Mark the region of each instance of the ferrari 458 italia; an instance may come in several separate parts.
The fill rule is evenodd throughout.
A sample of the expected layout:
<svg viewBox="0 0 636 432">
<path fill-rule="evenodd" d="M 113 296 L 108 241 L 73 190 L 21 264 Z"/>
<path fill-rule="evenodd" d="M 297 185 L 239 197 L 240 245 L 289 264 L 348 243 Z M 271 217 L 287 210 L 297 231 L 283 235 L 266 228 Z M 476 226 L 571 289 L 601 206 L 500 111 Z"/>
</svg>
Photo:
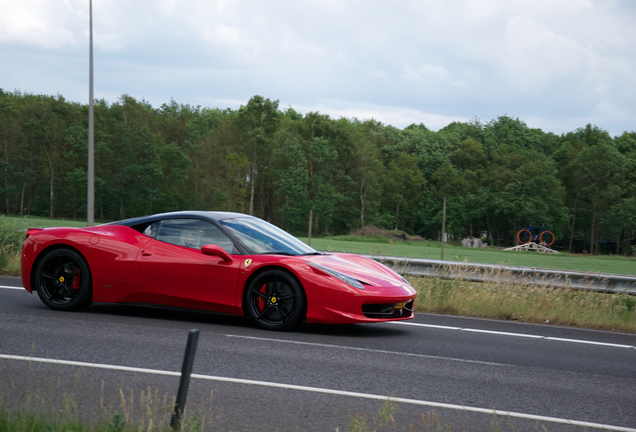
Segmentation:
<svg viewBox="0 0 636 432">
<path fill-rule="evenodd" d="M 261 328 L 286 331 L 303 321 L 310 323 L 364 323 L 411 319 L 416 292 L 404 278 L 385 266 L 371 259 L 352 254 L 319 252 L 277 227 L 261 219 L 239 213 L 191 211 L 167 213 L 124 220 L 89 228 L 29 228 L 22 252 L 22 280 L 27 292 L 36 291 L 44 304 L 54 310 L 82 310 L 94 302 L 150 304 L 198 309 L 249 316 Z"/>
</svg>

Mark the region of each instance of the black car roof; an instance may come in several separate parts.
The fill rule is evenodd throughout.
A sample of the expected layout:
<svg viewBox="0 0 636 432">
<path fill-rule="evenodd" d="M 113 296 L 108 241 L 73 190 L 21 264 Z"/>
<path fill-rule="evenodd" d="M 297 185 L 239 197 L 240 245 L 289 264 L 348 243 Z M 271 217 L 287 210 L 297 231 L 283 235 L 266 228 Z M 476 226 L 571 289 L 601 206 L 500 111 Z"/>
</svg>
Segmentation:
<svg viewBox="0 0 636 432">
<path fill-rule="evenodd" d="M 225 219 L 242 218 L 252 218 L 256 219 L 255 217 L 241 213 L 218 211 L 179 211 L 177 212 L 170 212 L 127 219 L 110 223 L 105 225 L 118 225 L 131 226 L 162 219 L 189 218 L 205 219 L 213 221 L 220 221 Z"/>
</svg>

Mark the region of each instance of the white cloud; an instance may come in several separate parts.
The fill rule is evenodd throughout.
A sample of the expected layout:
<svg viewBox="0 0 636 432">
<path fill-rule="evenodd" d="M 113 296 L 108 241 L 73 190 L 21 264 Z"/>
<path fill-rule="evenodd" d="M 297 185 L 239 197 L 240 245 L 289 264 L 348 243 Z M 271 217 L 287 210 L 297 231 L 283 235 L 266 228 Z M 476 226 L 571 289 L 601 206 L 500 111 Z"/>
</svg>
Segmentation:
<svg viewBox="0 0 636 432">
<path fill-rule="evenodd" d="M 466 86 L 465 82 L 461 80 L 451 78 L 448 69 L 442 66 L 435 66 L 426 63 L 418 67 L 411 67 L 408 65 L 403 66 L 403 72 L 402 76 L 405 80 L 427 85 L 442 84 L 447 84 L 455 87 Z"/>
<path fill-rule="evenodd" d="M 401 128 L 405 127 L 412 124 L 418 124 L 422 123 L 430 129 L 437 130 L 444 127 L 453 121 L 465 122 L 471 119 L 457 116 L 448 116 L 395 106 L 386 106 L 362 103 L 357 104 L 339 100 L 325 100 L 314 105 L 306 106 L 299 104 L 290 104 L 295 110 L 303 114 L 316 111 L 327 114 L 333 118 L 356 118 L 360 120 L 372 119 Z M 281 106 L 287 106 L 288 104 L 281 104 Z"/>
<path fill-rule="evenodd" d="M 203 105 L 215 100 L 246 101 L 255 94 L 297 103 L 299 107 L 323 107 L 326 112 L 360 117 L 377 115 L 380 121 L 402 125 L 429 119 L 432 123 L 461 118 L 493 118 L 504 113 L 563 132 L 577 121 L 594 123 L 615 133 L 635 129 L 636 107 L 636 6 L 617 0 L 463 0 L 452 2 L 437 0 L 301 0 L 296 2 L 245 0 L 136 0 L 93 0 L 94 15 L 96 94 L 110 97 L 127 93 L 159 105 L 172 97 L 178 102 Z M 0 3 L 0 88 L 62 95 L 81 102 L 87 99 L 88 7 L 86 0 L 6 0 Z"/>
<path fill-rule="evenodd" d="M 506 32 L 506 44 L 501 63 L 512 78 L 510 82 L 521 91 L 533 91 L 544 88 L 552 82 L 565 77 L 574 77 L 581 78 L 588 66 L 588 53 L 586 49 L 574 41 L 566 37 L 558 35 L 543 25 L 539 24 L 531 15 L 523 14 L 514 17 L 508 21 Z"/>
<path fill-rule="evenodd" d="M 62 3 L 56 2 L 43 2 L 35 0 L 25 0 L 18 2 L 11 2 L 7 1 L 0 3 L 0 42 L 9 43 L 23 43 L 48 48 L 58 48 L 68 45 L 75 45 L 78 41 L 74 28 L 78 21 L 78 10 L 68 0 Z"/>
<path fill-rule="evenodd" d="M 372 77 L 379 78 L 383 79 L 388 77 L 387 73 L 381 69 L 377 69 L 379 70 L 374 70 L 370 72 L 370 74 Z"/>
</svg>

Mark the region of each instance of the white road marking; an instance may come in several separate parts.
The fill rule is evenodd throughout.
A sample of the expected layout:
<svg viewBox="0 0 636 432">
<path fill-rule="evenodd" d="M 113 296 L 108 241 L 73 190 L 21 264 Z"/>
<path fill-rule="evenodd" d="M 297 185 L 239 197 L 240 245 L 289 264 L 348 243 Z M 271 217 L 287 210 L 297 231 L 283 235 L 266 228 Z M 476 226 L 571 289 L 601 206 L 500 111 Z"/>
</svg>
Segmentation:
<svg viewBox="0 0 636 432">
<path fill-rule="evenodd" d="M 513 367 L 513 365 L 482 361 L 444 357 L 440 356 L 420 354 L 395 351 L 383 350 L 367 348 L 343 346 L 339 345 L 317 343 L 285 340 L 281 339 L 235 335 L 225 334 L 226 337 L 272 342 L 288 343 L 290 344 L 305 345 L 328 348 L 334 348 L 358 351 L 373 352 L 375 353 L 388 354 L 393 356 L 400 355 L 441 360 L 453 361 L 488 365 L 499 366 Z"/>
<path fill-rule="evenodd" d="M 379 395 L 312 387 L 270 382 L 224 377 L 196 374 L 192 374 L 191 378 L 240 384 L 253 385 L 318 393 L 385 401 L 388 400 L 400 403 L 471 412 L 549 422 L 624 432 L 636 432 L 636 429 L 575 420 L 521 413 L 474 407 L 403 398 L 397 398 Z M 121 366 L 73 361 L 60 360 L 21 356 L 5 355 L 0 354 L 1 359 L 28 361 L 103 369 L 171 376 L 181 376 L 179 372 Z"/>
<path fill-rule="evenodd" d="M 600 342 L 588 341 L 572 339 L 561 338 L 553 337 L 545 337 L 546 340 L 562 341 L 567 342 L 580 343 L 598 345 L 604 346 L 608 346 L 622 348 L 634 348 L 633 346 L 620 344 L 616 344 Z"/>
<path fill-rule="evenodd" d="M 5 289 L 23 290 L 25 290 L 25 288 L 23 287 L 8 286 L 0 285 L 0 288 Z"/>
<path fill-rule="evenodd" d="M 461 330 L 465 331 L 483 333 L 492 334 L 505 335 L 522 337 L 531 338 L 545 338 L 542 336 L 526 334 L 513 333 L 509 332 L 505 332 L 486 330 L 476 329 L 466 328 Z"/>
<path fill-rule="evenodd" d="M 451 330 L 462 330 L 462 328 L 460 327 L 455 327 L 439 325 L 427 324 L 416 323 L 401 321 L 389 321 L 391 322 L 386 322 L 386 324 L 395 324 L 404 325 L 415 326 L 431 328 L 435 328 Z"/>
<path fill-rule="evenodd" d="M 399 321 L 389 321 L 384 324 L 393 324 L 440 329 L 465 331 L 469 332 L 484 333 L 500 335 L 548 340 L 586 344 L 601 346 L 632 349 L 636 349 L 636 346 L 592 341 L 573 339 L 561 338 L 519 333 L 506 332 L 465 328 L 449 326 L 445 326 Z"/>
</svg>

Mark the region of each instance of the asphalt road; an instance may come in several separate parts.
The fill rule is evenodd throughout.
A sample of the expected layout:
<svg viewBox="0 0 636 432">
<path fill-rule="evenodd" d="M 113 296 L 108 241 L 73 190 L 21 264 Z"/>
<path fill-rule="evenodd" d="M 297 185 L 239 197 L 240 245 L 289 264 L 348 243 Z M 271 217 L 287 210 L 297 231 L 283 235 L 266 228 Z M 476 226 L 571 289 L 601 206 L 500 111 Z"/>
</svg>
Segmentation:
<svg viewBox="0 0 636 432">
<path fill-rule="evenodd" d="M 35 294 L 6 287 L 21 285 L 19 278 L 0 278 L 0 387 L 0 393 L 21 404 L 30 392 L 58 394 L 74 394 L 78 409 L 89 417 L 101 403 L 123 411 L 121 397 L 132 392 L 135 400 L 147 387 L 171 400 L 178 388 L 178 377 L 163 372 L 180 372 L 188 330 L 195 328 L 201 331 L 189 394 L 190 405 L 205 400 L 205 411 L 213 416 L 213 430 L 345 430 L 355 416 L 366 416 L 368 426 L 384 402 L 378 398 L 392 396 L 397 409 L 390 424 L 382 430 L 443 430 L 448 425 L 454 430 L 548 430 L 596 430 L 595 425 L 567 424 L 563 421 L 586 422 L 622 430 L 636 429 L 636 335 L 469 318 L 419 314 L 407 324 L 383 324 L 336 326 L 304 324 L 294 333 L 267 332 L 255 328 L 247 319 L 219 314 L 117 305 L 95 304 L 82 313 L 55 312 L 46 308 Z M 62 361 L 58 363 L 31 362 L 6 356 L 25 356 Z M 70 360 L 99 366 L 69 364 Z"/>
</svg>

